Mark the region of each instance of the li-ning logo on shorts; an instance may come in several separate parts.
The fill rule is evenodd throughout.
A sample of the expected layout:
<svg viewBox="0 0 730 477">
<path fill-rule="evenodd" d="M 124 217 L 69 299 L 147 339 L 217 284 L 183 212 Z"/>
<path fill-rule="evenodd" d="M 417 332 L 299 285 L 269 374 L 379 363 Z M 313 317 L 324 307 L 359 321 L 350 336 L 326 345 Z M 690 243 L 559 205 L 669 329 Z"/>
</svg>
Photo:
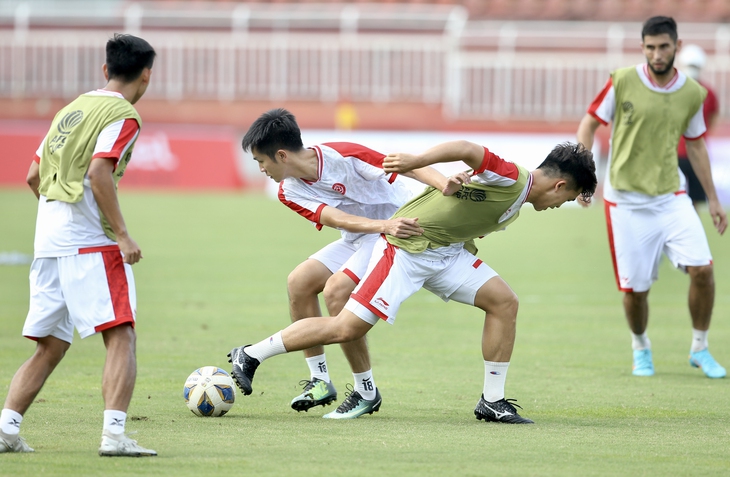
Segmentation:
<svg viewBox="0 0 730 477">
<path fill-rule="evenodd" d="M 52 138 L 49 143 L 49 149 L 51 154 L 63 147 L 68 136 L 74 127 L 78 125 L 83 119 L 83 112 L 80 110 L 76 110 L 68 113 L 62 118 L 57 127 L 59 133 Z"/>
<path fill-rule="evenodd" d="M 346 186 L 345 188 L 344 184 L 339 183 L 335 183 L 332 187 L 333 190 L 343 195 L 345 195 L 346 191 Z"/>
<path fill-rule="evenodd" d="M 387 310 L 389 306 L 389 305 L 383 298 L 379 297 L 374 300 L 377 305 L 378 305 L 385 310 Z"/>
</svg>

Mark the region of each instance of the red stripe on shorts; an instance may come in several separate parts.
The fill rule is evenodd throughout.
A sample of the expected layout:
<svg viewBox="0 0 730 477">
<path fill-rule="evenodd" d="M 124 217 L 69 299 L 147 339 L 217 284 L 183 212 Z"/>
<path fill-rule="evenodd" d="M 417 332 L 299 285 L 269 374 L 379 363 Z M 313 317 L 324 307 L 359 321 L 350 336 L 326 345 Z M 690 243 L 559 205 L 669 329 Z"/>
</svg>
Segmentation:
<svg viewBox="0 0 730 477">
<path fill-rule="evenodd" d="M 105 246 L 101 246 L 81 248 L 78 250 L 78 254 L 86 254 L 99 252 L 116 251 L 120 250 L 118 245 L 109 245 Z"/>
<path fill-rule="evenodd" d="M 346 275 L 350 278 L 351 278 L 356 285 L 359 284 L 360 280 L 360 279 L 355 273 L 348 269 L 344 269 L 343 272 Z"/>
<path fill-rule="evenodd" d="M 362 283 L 357 293 L 353 293 L 351 297 L 364 306 L 380 318 L 387 321 L 388 317 L 380 310 L 374 307 L 371 303 L 383 283 L 387 278 L 394 262 L 396 247 L 389 243 L 386 243 L 386 247 L 381 258 L 370 273 Z"/>
<path fill-rule="evenodd" d="M 101 251 L 105 267 L 115 319 L 94 328 L 97 332 L 112 328 L 124 323 L 130 323 L 134 328 L 134 317 L 131 309 L 129 297 L 129 287 L 122 256 L 118 249 L 114 250 Z"/>
<path fill-rule="evenodd" d="M 616 282 L 619 290 L 625 292 L 631 292 L 634 290 L 631 288 L 622 288 L 620 282 L 617 264 L 613 232 L 610 211 L 610 207 L 616 207 L 617 204 L 607 201 L 604 198 L 606 220 L 607 224 L 609 245 L 610 249 Z"/>
</svg>

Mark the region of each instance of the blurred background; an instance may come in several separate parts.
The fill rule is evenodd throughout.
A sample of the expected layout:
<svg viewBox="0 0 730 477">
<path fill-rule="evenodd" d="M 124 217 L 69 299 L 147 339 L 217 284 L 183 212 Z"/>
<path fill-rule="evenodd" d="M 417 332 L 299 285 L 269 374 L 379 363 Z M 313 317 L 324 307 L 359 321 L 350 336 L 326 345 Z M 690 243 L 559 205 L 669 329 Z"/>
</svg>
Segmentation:
<svg viewBox="0 0 730 477">
<path fill-rule="evenodd" d="M 418 152 L 445 140 L 462 138 L 481 143 L 506 158 L 534 168 L 557 142 L 574 139 L 578 123 L 614 68 L 645 62 L 640 49 L 642 21 L 657 14 L 675 17 L 683 43 L 698 45 L 704 53 L 699 78 L 714 90 L 721 108 L 707 138 L 716 184 L 726 205 L 730 198 L 730 0 L 447 0 L 293 1 L 174 0 L 143 2 L 120 0 L 69 1 L 0 0 L 0 178 L 0 187 L 23 187 L 28 165 L 55 112 L 82 92 L 103 87 L 104 42 L 116 31 L 145 37 L 158 52 L 150 88 L 137 107 L 145 123 L 122 187 L 216 190 L 256 190 L 266 186 L 254 163 L 240 151 L 240 139 L 252 122 L 269 108 L 284 107 L 293 112 L 302 128 L 305 145 L 342 140 L 358 142 L 385 153 L 400 151 Z M 605 161 L 609 128 L 603 127 L 594 150 L 600 162 Z"/>
</svg>

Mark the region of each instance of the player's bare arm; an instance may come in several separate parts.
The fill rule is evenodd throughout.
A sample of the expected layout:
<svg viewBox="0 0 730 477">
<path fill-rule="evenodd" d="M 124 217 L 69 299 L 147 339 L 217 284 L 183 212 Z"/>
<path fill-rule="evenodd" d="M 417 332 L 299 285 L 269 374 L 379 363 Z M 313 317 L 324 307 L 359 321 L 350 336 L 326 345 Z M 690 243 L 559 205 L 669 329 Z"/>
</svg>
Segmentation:
<svg viewBox="0 0 730 477">
<path fill-rule="evenodd" d="M 88 176 L 91 183 L 92 192 L 101 212 L 105 216 L 116 236 L 121 251 L 124 257 L 124 262 L 131 265 L 136 263 L 143 257 L 140 249 L 136 242 L 129 235 L 121 211 L 112 174 L 114 169 L 114 161 L 106 158 L 99 158 L 91 161 L 88 172 Z"/>
<path fill-rule="evenodd" d="M 440 144 L 429 149 L 423 153 L 416 155 L 405 153 L 396 153 L 388 154 L 384 159 L 383 166 L 385 171 L 390 173 L 393 172 L 402 173 L 422 167 L 438 163 L 449 162 L 456 162 L 461 161 L 465 163 L 471 168 L 476 170 L 480 167 L 484 156 L 484 147 L 480 145 L 463 140 L 457 140 Z"/>
<path fill-rule="evenodd" d="M 412 178 L 437 189 L 447 196 L 452 195 L 461 188 L 461 184 L 466 184 L 470 182 L 470 174 L 463 172 L 447 177 L 442 174 L 430 166 L 403 173 L 404 176 Z"/>
<path fill-rule="evenodd" d="M 590 114 L 586 114 L 582 119 L 579 125 L 577 133 L 577 141 L 583 144 L 587 150 L 591 150 L 593 146 L 596 131 L 601 124 L 597 119 Z"/>
<path fill-rule="evenodd" d="M 394 219 L 380 220 L 369 219 L 364 217 L 348 214 L 334 207 L 325 206 L 320 215 L 320 223 L 326 226 L 343 230 L 354 233 L 382 233 L 400 238 L 406 238 L 416 235 L 421 235 L 423 231 L 417 222 L 418 218 L 409 218 L 399 217 Z"/>
<path fill-rule="evenodd" d="M 693 169 L 703 188 L 707 196 L 709 211 L 715 226 L 719 233 L 723 234 L 727 228 L 727 216 L 721 205 L 717 196 L 716 190 L 712 179 L 710 162 L 705 142 L 703 138 L 693 140 L 686 140 L 686 146 L 687 154 Z"/>
<path fill-rule="evenodd" d="M 39 165 L 36 161 L 32 161 L 26 178 L 27 183 L 35 195 L 38 200 L 40 198 L 40 194 L 38 190 L 40 184 Z"/>
<path fill-rule="evenodd" d="M 583 144 L 588 151 L 592 149 L 595 138 L 595 132 L 601 124 L 597 119 L 590 114 L 586 114 L 580 122 L 577 133 L 577 142 Z M 579 196 L 576 200 L 577 203 L 585 207 L 591 203 L 591 197 L 587 197 Z"/>
</svg>

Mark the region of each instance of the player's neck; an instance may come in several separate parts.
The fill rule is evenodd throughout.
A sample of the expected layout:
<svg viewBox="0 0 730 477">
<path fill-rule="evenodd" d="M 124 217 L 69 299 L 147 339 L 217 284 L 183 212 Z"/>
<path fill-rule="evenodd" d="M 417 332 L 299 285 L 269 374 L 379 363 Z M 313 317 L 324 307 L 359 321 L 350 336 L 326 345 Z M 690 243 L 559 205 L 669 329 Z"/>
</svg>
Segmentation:
<svg viewBox="0 0 730 477">
<path fill-rule="evenodd" d="M 316 152 L 312 149 L 303 149 L 299 154 L 300 161 L 298 161 L 299 167 L 299 173 L 298 177 L 303 180 L 313 182 L 319 180 L 319 160 Z"/>
<path fill-rule="evenodd" d="M 137 88 L 136 84 L 132 83 L 124 83 L 113 79 L 108 81 L 108 82 L 103 89 L 107 91 L 115 92 L 120 94 L 128 101 L 133 104 L 137 101 Z"/>
<path fill-rule="evenodd" d="M 651 68 L 647 68 L 647 72 L 649 76 L 653 83 L 660 87 L 663 87 L 670 83 L 674 78 L 677 73 L 678 75 L 676 68 L 671 68 L 666 72 L 662 74 L 658 74 L 654 72 Z"/>
</svg>

